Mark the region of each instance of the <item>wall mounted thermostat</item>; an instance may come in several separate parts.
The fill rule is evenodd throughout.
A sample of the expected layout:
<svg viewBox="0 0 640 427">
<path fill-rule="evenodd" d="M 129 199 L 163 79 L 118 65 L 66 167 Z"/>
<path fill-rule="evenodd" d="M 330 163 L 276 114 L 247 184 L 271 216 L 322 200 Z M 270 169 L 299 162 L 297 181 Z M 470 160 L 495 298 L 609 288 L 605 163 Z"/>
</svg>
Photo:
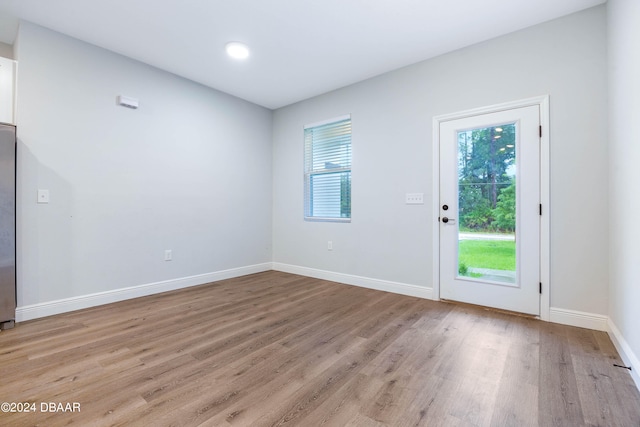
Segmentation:
<svg viewBox="0 0 640 427">
<path fill-rule="evenodd" d="M 137 109 L 139 105 L 139 103 L 138 99 L 133 98 L 120 95 L 118 96 L 117 97 L 117 103 L 118 105 L 133 109 Z"/>
</svg>

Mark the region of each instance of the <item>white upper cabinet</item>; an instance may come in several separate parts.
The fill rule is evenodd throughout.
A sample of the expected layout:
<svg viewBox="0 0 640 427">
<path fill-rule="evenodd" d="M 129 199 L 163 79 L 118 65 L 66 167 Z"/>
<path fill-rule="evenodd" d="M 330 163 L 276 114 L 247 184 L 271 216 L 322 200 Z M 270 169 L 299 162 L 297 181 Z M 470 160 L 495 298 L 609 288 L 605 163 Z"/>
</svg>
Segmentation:
<svg viewBox="0 0 640 427">
<path fill-rule="evenodd" d="M 16 61 L 9 59 L 0 57 L 0 123 L 4 123 L 15 124 L 14 102 L 15 98 L 15 81 Z"/>
</svg>

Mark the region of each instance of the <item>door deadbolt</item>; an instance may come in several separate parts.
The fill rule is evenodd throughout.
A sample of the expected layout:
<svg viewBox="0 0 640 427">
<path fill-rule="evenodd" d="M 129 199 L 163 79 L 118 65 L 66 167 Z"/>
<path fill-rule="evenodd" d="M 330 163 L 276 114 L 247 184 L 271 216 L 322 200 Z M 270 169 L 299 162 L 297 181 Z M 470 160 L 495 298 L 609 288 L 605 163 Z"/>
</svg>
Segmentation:
<svg viewBox="0 0 640 427">
<path fill-rule="evenodd" d="M 448 208 L 448 204 L 447 206 L 446 204 L 442 206 L 442 209 L 446 211 L 447 209 L 448 211 L 449 206 Z"/>
</svg>

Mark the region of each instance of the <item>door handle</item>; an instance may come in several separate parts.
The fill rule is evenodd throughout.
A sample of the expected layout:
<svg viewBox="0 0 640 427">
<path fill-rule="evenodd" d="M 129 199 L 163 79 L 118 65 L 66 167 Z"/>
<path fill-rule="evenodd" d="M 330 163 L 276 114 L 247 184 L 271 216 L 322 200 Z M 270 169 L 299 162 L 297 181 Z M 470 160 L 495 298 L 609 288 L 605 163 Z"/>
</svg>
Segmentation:
<svg viewBox="0 0 640 427">
<path fill-rule="evenodd" d="M 445 224 L 450 222 L 455 223 L 455 219 L 446 217 L 443 217 L 442 220 L 443 224 L 444 222 Z"/>
</svg>

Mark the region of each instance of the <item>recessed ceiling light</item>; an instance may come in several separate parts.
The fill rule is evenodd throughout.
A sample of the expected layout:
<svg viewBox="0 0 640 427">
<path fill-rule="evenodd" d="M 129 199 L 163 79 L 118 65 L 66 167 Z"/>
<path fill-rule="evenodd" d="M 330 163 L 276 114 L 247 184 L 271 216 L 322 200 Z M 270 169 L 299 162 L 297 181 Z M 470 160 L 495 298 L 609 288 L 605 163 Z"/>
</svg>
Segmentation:
<svg viewBox="0 0 640 427">
<path fill-rule="evenodd" d="M 233 58 L 238 59 L 246 59 L 249 55 L 249 50 L 248 46 L 243 43 L 239 42 L 230 42 L 226 44 L 226 50 L 227 54 Z"/>
</svg>

